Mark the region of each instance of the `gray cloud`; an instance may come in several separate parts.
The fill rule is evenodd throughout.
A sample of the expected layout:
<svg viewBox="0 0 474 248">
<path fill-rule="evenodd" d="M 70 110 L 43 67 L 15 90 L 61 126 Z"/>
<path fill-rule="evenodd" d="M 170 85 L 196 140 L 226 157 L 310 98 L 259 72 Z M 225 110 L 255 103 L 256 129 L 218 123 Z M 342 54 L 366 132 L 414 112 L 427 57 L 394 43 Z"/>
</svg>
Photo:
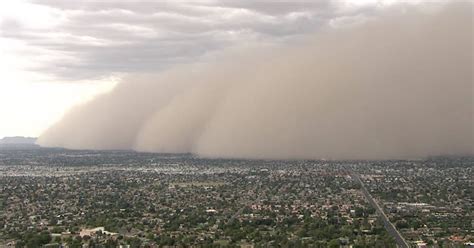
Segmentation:
<svg viewBox="0 0 474 248">
<path fill-rule="evenodd" d="M 132 75 L 111 92 L 74 109 L 42 135 L 38 141 L 41 145 L 74 148 L 116 149 L 135 149 L 141 151 L 191 153 L 211 157 L 267 158 L 389 159 L 394 158 L 409 158 L 448 154 L 474 154 L 473 109 L 472 13 L 469 4 L 456 4 L 445 7 L 437 12 L 427 12 L 415 7 L 400 9 L 396 7 L 384 11 L 379 17 L 358 25 L 336 29 L 327 28 L 298 41 L 277 44 L 245 45 L 207 56 L 199 63 L 177 66 L 158 74 Z"/>
<path fill-rule="evenodd" d="M 228 47 L 237 46 L 243 43 L 283 43 L 320 29 L 328 24 L 332 19 L 343 16 L 374 15 L 370 10 L 376 7 L 366 7 L 340 13 L 337 1 L 188 1 L 184 2 L 178 1 L 89 1 L 71 2 L 44 0 L 31 1 L 51 12 L 51 22 L 57 23 L 47 28 L 34 28 L 24 25 L 13 17 L 8 20 L 2 20 L 0 28 L 0 37 L 20 41 L 37 50 L 41 49 L 42 54 L 54 58 L 28 70 L 53 75 L 65 81 L 101 77 L 118 73 L 147 73 L 165 69 L 175 64 L 195 61 L 206 54 Z"/>
</svg>

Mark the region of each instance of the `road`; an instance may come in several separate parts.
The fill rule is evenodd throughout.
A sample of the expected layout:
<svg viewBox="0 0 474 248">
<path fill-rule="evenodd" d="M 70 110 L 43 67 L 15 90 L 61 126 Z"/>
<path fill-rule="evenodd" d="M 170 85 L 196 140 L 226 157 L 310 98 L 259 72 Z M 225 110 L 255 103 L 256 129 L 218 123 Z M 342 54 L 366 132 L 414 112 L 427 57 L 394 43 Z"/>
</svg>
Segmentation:
<svg viewBox="0 0 474 248">
<path fill-rule="evenodd" d="M 377 213 L 378 213 L 382 220 L 385 228 L 390 235 L 394 238 L 398 246 L 399 247 L 403 248 L 407 248 L 411 247 L 409 245 L 403 237 L 394 226 L 386 215 L 383 210 L 371 195 L 360 178 L 358 174 L 353 172 L 351 174 L 359 183 L 361 185 L 362 191 L 369 203 L 375 208 Z"/>
</svg>

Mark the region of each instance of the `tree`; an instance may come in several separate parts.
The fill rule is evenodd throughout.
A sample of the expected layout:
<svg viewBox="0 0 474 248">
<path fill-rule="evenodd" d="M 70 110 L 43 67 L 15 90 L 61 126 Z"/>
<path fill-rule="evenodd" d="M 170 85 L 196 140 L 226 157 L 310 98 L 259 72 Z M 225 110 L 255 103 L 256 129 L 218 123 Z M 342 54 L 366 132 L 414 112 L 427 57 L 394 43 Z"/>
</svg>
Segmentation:
<svg viewBox="0 0 474 248">
<path fill-rule="evenodd" d="M 333 248 L 339 248 L 339 240 L 337 239 L 333 239 L 328 243 L 328 247 Z"/>
</svg>

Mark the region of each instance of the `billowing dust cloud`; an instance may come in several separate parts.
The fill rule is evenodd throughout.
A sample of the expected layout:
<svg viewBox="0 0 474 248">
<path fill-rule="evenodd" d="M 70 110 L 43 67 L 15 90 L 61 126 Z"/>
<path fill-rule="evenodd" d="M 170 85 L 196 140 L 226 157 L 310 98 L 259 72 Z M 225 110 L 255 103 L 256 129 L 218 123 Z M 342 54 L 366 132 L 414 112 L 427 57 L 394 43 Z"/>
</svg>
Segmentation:
<svg viewBox="0 0 474 248">
<path fill-rule="evenodd" d="M 158 75 L 137 75 L 128 77 L 111 92 L 81 106 L 77 106 L 41 136 L 38 141 L 40 145 L 82 149 L 134 149 L 140 151 L 175 153 L 192 153 L 207 157 L 257 158 L 376 159 L 413 158 L 435 155 L 474 154 L 473 90 L 472 5 L 453 5 L 434 12 L 422 11 L 416 8 L 403 11 L 389 10 L 385 15 L 360 25 L 335 29 L 327 28 L 297 44 L 234 48 L 207 59 L 205 63 L 179 66 Z"/>
</svg>

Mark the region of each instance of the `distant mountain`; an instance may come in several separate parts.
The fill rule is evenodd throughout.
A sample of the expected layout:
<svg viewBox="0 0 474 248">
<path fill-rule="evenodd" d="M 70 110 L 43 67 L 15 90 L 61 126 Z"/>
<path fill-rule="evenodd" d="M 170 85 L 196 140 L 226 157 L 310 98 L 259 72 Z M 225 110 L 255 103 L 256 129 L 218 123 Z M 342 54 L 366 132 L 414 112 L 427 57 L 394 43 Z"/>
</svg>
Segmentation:
<svg viewBox="0 0 474 248">
<path fill-rule="evenodd" d="M 1 139 L 0 140 L 0 148 L 11 148 L 15 149 L 20 148 L 20 149 L 25 148 L 38 148 L 39 146 L 35 144 L 37 139 L 38 138 L 30 137 L 14 136 L 16 137 L 5 137 Z"/>
<path fill-rule="evenodd" d="M 16 136 L 12 137 L 5 137 L 2 139 L 0 139 L 0 144 L 35 144 L 37 138 L 29 137 Z"/>
</svg>

